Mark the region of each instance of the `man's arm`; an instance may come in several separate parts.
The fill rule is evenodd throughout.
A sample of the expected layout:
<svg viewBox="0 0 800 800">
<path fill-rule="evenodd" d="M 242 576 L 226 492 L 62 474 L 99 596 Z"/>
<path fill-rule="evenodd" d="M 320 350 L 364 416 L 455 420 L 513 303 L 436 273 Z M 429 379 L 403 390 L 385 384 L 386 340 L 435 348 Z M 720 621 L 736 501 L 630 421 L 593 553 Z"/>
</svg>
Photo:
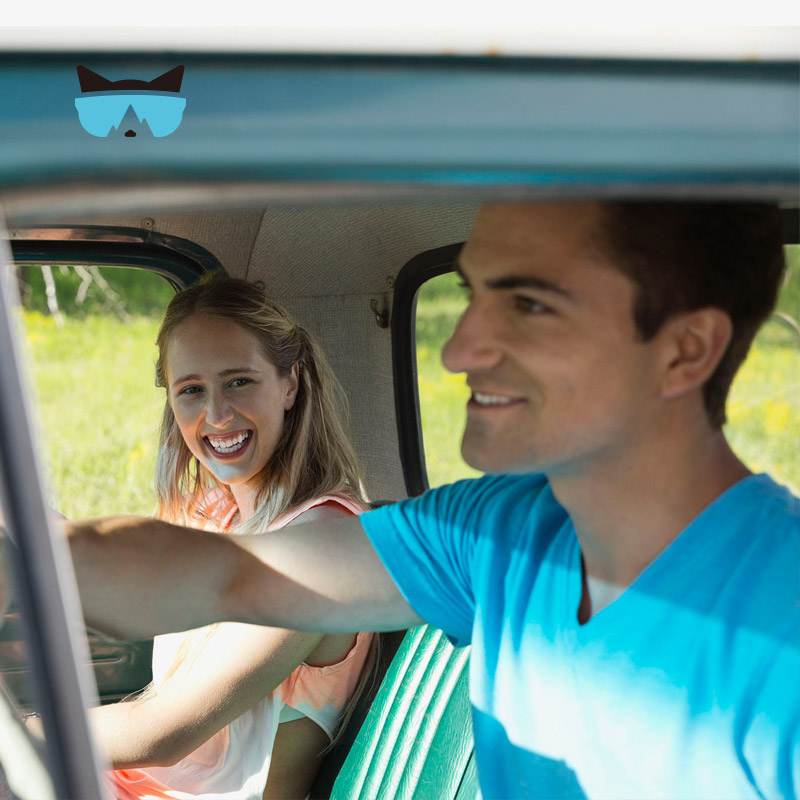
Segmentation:
<svg viewBox="0 0 800 800">
<path fill-rule="evenodd" d="M 362 630 L 394 630 L 410 627 L 422 621 L 405 600 L 375 552 L 357 517 L 304 524 L 263 535 L 237 537 L 185 528 L 149 518 L 113 517 L 67 523 L 77 580 L 87 624 L 100 631 L 125 639 L 145 639 L 157 634 L 193 628 L 220 621 L 235 621 L 316 632 L 356 632 Z"/>
</svg>

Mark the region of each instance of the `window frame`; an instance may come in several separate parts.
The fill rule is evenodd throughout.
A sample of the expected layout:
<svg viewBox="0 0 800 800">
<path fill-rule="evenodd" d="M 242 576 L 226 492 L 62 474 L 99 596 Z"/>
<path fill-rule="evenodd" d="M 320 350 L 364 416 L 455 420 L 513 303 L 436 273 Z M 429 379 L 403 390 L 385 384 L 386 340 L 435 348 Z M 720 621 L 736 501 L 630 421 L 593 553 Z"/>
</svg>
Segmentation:
<svg viewBox="0 0 800 800">
<path fill-rule="evenodd" d="M 74 631 L 74 620 L 80 617 L 80 607 L 65 541 L 53 531 L 45 504 L 36 437 L 31 422 L 31 394 L 13 320 L 15 298 L 6 279 L 0 288 L 0 367 L 4 388 L 0 402 L 0 498 L 15 545 L 7 548 L 10 569 L 14 577 L 15 594 L 23 620 L 34 694 L 41 711 L 47 742 L 43 756 L 58 796 L 102 797 L 97 759 L 84 710 L 92 693 L 89 672 L 87 642 Z M 104 228 L 100 226 L 56 226 L 12 229 L 3 236 L 11 252 L 5 260 L 10 264 L 91 265 L 137 268 L 160 274 L 177 290 L 197 281 L 205 272 L 222 270 L 222 265 L 209 251 L 185 239 L 131 228 Z"/>
<path fill-rule="evenodd" d="M 399 272 L 396 279 L 391 318 L 392 353 L 395 407 L 400 456 L 406 490 L 409 496 L 418 496 L 429 488 L 420 414 L 416 352 L 416 308 L 419 289 L 430 279 L 454 271 L 457 259 L 463 246 L 462 242 L 426 251 L 410 259 Z"/>
<path fill-rule="evenodd" d="M 122 267 L 145 269 L 162 276 L 177 290 L 192 284 L 207 272 L 224 271 L 221 263 L 211 252 L 189 240 L 136 228 L 118 227 L 53 225 L 46 227 L 19 227 L 9 230 L 6 236 L 10 245 L 14 262 L 19 264 L 88 265 Z"/>
</svg>

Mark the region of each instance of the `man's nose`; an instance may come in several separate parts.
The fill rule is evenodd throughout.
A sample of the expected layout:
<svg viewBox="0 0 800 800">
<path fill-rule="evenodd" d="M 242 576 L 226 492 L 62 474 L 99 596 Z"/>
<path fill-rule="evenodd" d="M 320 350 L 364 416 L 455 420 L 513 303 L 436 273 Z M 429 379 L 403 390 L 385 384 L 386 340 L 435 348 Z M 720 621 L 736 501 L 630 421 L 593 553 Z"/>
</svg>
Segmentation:
<svg viewBox="0 0 800 800">
<path fill-rule="evenodd" d="M 454 373 L 487 369 L 496 365 L 502 358 L 501 352 L 497 345 L 488 311 L 472 301 L 463 314 L 450 338 L 442 349 L 442 363 L 447 370 Z"/>
<path fill-rule="evenodd" d="M 215 427 L 223 427 L 229 423 L 233 418 L 234 414 L 230 404 L 224 392 L 217 392 L 209 394 L 209 401 L 206 410 L 206 422 Z"/>
</svg>

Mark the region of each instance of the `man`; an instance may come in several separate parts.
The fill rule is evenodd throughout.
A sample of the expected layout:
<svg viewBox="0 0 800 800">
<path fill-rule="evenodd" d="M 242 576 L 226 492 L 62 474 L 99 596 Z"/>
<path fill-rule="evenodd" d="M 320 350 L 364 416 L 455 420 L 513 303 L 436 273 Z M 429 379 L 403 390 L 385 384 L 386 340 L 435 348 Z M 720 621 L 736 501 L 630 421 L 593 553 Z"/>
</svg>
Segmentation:
<svg viewBox="0 0 800 800">
<path fill-rule="evenodd" d="M 721 430 L 728 387 L 754 336 L 774 304 L 783 268 L 778 210 L 767 206 L 561 204 L 484 207 L 459 262 L 471 302 L 442 355 L 447 369 L 465 372 L 472 391 L 462 449 L 468 463 L 491 474 L 348 520 L 306 525 L 289 533 L 233 540 L 130 517 L 72 525 L 73 552 L 87 620 L 95 627 L 135 638 L 227 619 L 319 631 L 394 630 L 427 621 L 443 628 L 457 644 L 472 644 L 471 687 L 479 777 L 484 798 L 551 797 L 796 797 L 800 791 L 800 502 L 765 476 L 753 476 L 731 451 Z"/>
</svg>

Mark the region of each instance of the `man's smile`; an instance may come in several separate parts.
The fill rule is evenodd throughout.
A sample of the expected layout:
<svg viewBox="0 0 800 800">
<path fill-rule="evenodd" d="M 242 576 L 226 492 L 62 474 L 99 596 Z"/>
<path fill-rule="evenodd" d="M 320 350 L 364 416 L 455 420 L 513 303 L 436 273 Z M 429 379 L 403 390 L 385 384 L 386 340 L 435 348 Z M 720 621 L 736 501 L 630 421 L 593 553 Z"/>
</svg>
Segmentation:
<svg viewBox="0 0 800 800">
<path fill-rule="evenodd" d="M 473 390 L 468 403 L 468 408 L 485 410 L 486 409 L 501 409 L 524 402 L 523 398 L 511 396 L 506 394 L 498 394 L 493 392 Z"/>
</svg>

